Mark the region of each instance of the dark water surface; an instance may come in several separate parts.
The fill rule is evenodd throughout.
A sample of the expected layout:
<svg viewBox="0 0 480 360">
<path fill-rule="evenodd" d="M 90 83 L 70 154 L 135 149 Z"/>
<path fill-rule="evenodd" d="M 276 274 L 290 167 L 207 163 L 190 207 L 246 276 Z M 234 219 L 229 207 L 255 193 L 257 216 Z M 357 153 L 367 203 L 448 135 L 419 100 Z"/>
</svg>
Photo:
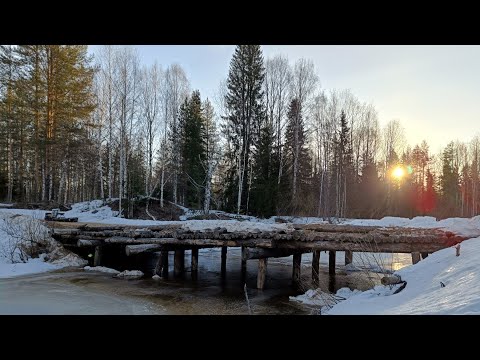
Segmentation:
<svg viewBox="0 0 480 360">
<path fill-rule="evenodd" d="M 318 311 L 289 300 L 289 296 L 300 295 L 313 286 L 311 282 L 310 254 L 302 257 L 302 284 L 298 289 L 293 286 L 291 281 L 292 265 L 291 258 L 269 259 L 265 290 L 256 290 L 257 260 L 249 260 L 246 279 L 242 279 L 240 268 L 240 249 L 229 249 L 227 260 L 227 271 L 225 276 L 220 275 L 220 249 L 206 249 L 200 251 L 198 277 L 194 280 L 190 271 L 190 251 L 186 252 L 185 263 L 187 270 L 183 278 L 179 279 L 173 276 L 173 253 L 169 258 L 170 270 L 168 279 L 155 280 L 150 277 L 137 280 L 114 279 L 111 274 L 92 272 L 75 269 L 65 269 L 53 272 L 7 279 L 0 279 L 0 314 L 193 314 L 249 314 L 244 291 L 245 282 L 253 314 L 312 314 Z M 346 273 L 337 256 L 337 275 L 333 278 L 329 277 L 325 261 L 327 257 L 322 253 L 321 262 L 320 287 L 324 290 L 336 290 L 342 287 L 360 288 L 372 286 L 365 273 Z"/>
</svg>

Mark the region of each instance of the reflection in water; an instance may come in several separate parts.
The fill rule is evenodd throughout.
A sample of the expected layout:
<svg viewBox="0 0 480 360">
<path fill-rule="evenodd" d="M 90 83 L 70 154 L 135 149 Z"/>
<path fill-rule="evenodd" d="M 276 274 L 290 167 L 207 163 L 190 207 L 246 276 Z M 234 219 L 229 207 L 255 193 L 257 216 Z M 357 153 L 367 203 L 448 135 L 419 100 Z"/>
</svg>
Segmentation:
<svg viewBox="0 0 480 360">
<path fill-rule="evenodd" d="M 313 287 L 311 273 L 311 254 L 305 254 L 302 258 L 301 286 L 297 288 L 292 286 L 292 258 L 269 259 L 265 287 L 264 291 L 256 290 L 257 260 L 248 261 L 246 273 L 242 275 L 240 249 L 228 249 L 226 272 L 222 277 L 220 249 L 205 249 L 200 251 L 198 273 L 190 273 L 190 251 L 185 255 L 186 276 L 179 278 L 173 276 L 173 252 L 169 257 L 169 279 L 152 280 L 150 277 L 138 280 L 124 280 L 112 278 L 110 274 L 84 272 L 80 270 L 66 270 L 50 273 L 11 279 L 0 279 L 0 314 L 249 314 L 243 287 L 245 283 L 253 314 L 310 314 L 318 311 L 289 301 L 289 296 L 296 296 Z M 328 276 L 327 257 L 322 255 L 321 262 L 319 287 L 325 291 L 335 291 L 341 287 L 362 288 L 371 286 L 364 272 L 346 273 L 341 260 L 343 256 L 337 256 L 337 275 L 333 277 Z M 398 262 L 395 266 L 401 266 L 402 260 Z"/>
</svg>

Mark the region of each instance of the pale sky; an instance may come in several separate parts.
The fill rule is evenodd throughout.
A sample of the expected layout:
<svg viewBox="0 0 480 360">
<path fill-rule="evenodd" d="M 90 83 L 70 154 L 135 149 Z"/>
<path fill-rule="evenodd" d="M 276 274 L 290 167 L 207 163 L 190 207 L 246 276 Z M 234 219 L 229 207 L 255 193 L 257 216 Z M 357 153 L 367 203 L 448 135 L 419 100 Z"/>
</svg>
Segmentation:
<svg viewBox="0 0 480 360">
<path fill-rule="evenodd" d="M 436 153 L 451 140 L 469 141 L 476 134 L 480 134 L 480 46 L 370 45 L 349 46 L 345 45 L 268 45 L 262 47 L 265 58 L 280 54 L 286 55 L 292 63 L 302 57 L 313 60 L 322 89 L 349 89 L 360 101 L 373 103 L 378 112 L 381 126 L 391 119 L 399 119 L 405 129 L 408 143 L 412 146 L 426 138 L 432 152 Z M 162 45 L 142 45 L 137 47 L 142 63 L 151 64 L 156 61 L 164 67 L 176 61 L 184 68 L 191 83 L 192 89 L 199 89 L 203 98 L 208 97 L 212 100 L 221 80 L 227 77 L 230 62 L 235 46 L 225 45 L 166 46 Z M 94 52 L 99 46 L 91 46 L 90 51 Z"/>
</svg>

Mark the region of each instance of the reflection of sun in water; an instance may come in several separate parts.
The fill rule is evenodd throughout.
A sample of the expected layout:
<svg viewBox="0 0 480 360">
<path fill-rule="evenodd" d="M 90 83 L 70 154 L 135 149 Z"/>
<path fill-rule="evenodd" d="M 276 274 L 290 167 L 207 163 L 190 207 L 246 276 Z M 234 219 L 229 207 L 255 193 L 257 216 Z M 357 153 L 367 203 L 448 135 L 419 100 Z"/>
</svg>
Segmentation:
<svg viewBox="0 0 480 360">
<path fill-rule="evenodd" d="M 398 166 L 393 170 L 392 174 L 395 179 L 400 180 L 404 177 L 405 173 L 405 171 L 401 166 Z"/>
</svg>

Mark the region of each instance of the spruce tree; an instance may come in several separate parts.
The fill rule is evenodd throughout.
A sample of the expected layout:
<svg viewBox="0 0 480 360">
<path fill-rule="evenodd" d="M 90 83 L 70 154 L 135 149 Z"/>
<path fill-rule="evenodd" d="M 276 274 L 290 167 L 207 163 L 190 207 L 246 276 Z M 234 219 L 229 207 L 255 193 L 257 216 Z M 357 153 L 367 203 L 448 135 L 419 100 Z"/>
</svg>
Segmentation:
<svg viewBox="0 0 480 360">
<path fill-rule="evenodd" d="M 226 132 L 230 146 L 226 155 L 229 161 L 229 167 L 226 177 L 226 189 L 225 193 L 227 210 L 239 212 L 247 211 L 250 185 L 252 181 L 251 169 L 253 164 L 252 157 L 255 145 L 258 141 L 261 126 L 264 116 L 264 93 L 262 89 L 265 73 L 262 51 L 259 45 L 238 45 L 231 60 L 227 84 L 227 93 L 225 99 L 227 109 L 225 134 Z"/>
<path fill-rule="evenodd" d="M 287 115 L 287 125 L 285 135 L 285 145 L 284 150 L 285 162 L 284 181 L 279 195 L 286 197 L 289 201 L 291 211 L 298 212 L 305 209 L 305 200 L 304 196 L 309 184 L 310 179 L 311 157 L 308 151 L 306 139 L 306 133 L 303 121 L 301 103 L 295 98 L 291 101 Z"/>
<path fill-rule="evenodd" d="M 180 192 L 183 193 L 183 201 L 184 205 L 201 209 L 204 190 L 204 184 L 206 173 L 206 148 L 205 133 L 206 129 L 201 100 L 199 90 L 192 92 L 191 97 L 183 103 L 180 110 L 179 123 L 179 133 L 175 136 L 180 136 L 181 158 L 182 163 L 181 166 L 182 172 L 179 180 Z"/>
</svg>

